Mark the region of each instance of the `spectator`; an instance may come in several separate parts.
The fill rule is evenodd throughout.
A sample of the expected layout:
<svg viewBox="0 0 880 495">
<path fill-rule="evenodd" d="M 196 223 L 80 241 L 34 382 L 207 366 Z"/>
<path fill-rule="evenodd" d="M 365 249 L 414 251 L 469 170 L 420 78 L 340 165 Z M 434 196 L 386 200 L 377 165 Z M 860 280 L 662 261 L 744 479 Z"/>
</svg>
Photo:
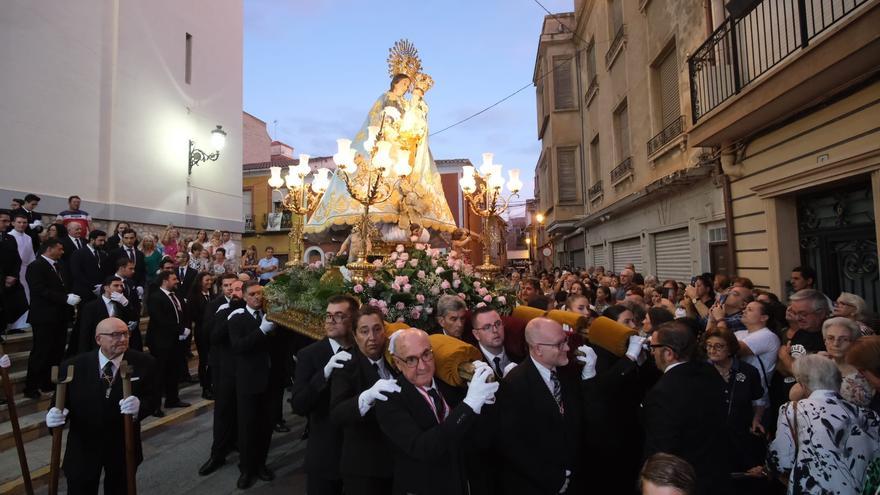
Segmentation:
<svg viewBox="0 0 880 495">
<path fill-rule="evenodd" d="M 850 348 L 847 353 L 846 362 L 855 367 L 858 371 L 868 382 L 875 391 L 874 395 L 869 406 L 872 410 L 880 414 L 880 393 L 875 392 L 880 389 L 880 336 L 874 335 L 858 339 Z"/>
<path fill-rule="evenodd" d="M 209 271 L 217 276 L 227 273 L 235 273 L 236 271 L 233 265 L 226 258 L 226 253 L 224 248 L 220 247 L 214 250 L 213 260 Z"/>
<path fill-rule="evenodd" d="M 585 295 L 585 289 L 583 283 L 579 281 L 575 280 L 570 284 L 568 291 L 568 295 Z"/>
<path fill-rule="evenodd" d="M 630 309 L 622 305 L 615 305 L 607 308 L 603 311 L 602 316 L 609 318 L 617 322 L 633 329 L 637 329 L 634 319 L 634 314 Z"/>
<path fill-rule="evenodd" d="M 645 305 L 645 295 L 644 290 L 637 286 L 632 286 L 626 291 L 624 300 L 632 303 L 639 306 L 644 307 Z"/>
<path fill-rule="evenodd" d="M 90 226 L 91 218 L 88 212 L 80 209 L 81 199 L 78 195 L 73 195 L 68 198 L 68 209 L 61 212 L 57 215 L 54 223 L 59 223 L 65 226 L 73 222 L 79 223 L 81 226 L 84 234 L 90 232 Z"/>
<path fill-rule="evenodd" d="M 871 460 L 880 456 L 880 417 L 872 411 L 848 403 L 839 394 L 841 379 L 840 371 L 834 362 L 818 355 L 807 355 L 797 359 L 793 366 L 794 376 L 805 392 L 807 398 L 785 404 L 780 408 L 776 436 L 769 447 L 768 464 L 770 471 L 788 482 L 788 494 L 801 493 L 819 493 L 858 494 L 863 486 L 866 469 Z"/>
<path fill-rule="evenodd" d="M 169 224 L 163 232 L 160 242 L 163 251 L 163 255 L 175 259 L 177 252 L 181 250 L 180 232 L 174 226 Z"/>
<path fill-rule="evenodd" d="M 758 301 L 768 303 L 781 303 L 779 297 L 775 294 L 771 292 L 760 290 L 756 290 L 755 293 L 756 294 L 755 299 Z"/>
<path fill-rule="evenodd" d="M 199 244 L 203 246 L 208 242 L 208 239 L 206 231 L 202 229 L 198 229 L 195 239 L 187 243 L 187 250 L 192 253 L 192 246 L 195 244 Z"/>
<path fill-rule="evenodd" d="M 189 256 L 188 267 L 198 272 L 208 271 L 210 265 L 204 261 L 201 256 L 204 249 L 203 245 L 197 242 L 189 243 Z"/>
<path fill-rule="evenodd" d="M 163 257 L 160 251 L 156 247 L 156 239 L 151 235 L 149 234 L 144 236 L 143 240 L 140 247 L 140 251 L 143 253 L 145 270 L 145 279 L 148 286 L 152 284 L 158 274 L 161 261 Z"/>
<path fill-rule="evenodd" d="M 274 248 L 270 246 L 265 248 L 265 256 L 259 260 L 256 271 L 259 275 L 259 282 L 262 286 L 268 284 L 279 272 L 280 262 L 274 255 Z"/>
<path fill-rule="evenodd" d="M 40 236 L 40 241 L 42 242 L 49 239 L 59 239 L 59 233 L 62 228 L 59 224 L 55 224 L 53 223 L 46 228 L 44 232 Z"/>
<path fill-rule="evenodd" d="M 568 295 L 564 308 L 565 310 L 578 313 L 589 318 L 592 318 L 593 312 L 590 306 L 589 301 L 586 296 L 577 294 Z"/>
<path fill-rule="evenodd" d="M 231 233 L 228 231 L 223 231 L 221 234 L 221 246 L 225 249 L 226 253 L 226 257 L 229 261 L 234 263 L 240 256 L 240 253 L 236 243 L 231 239 Z"/>
<path fill-rule="evenodd" d="M 107 239 L 105 246 L 108 252 L 112 252 L 120 246 L 122 242 L 123 232 L 131 228 L 130 223 L 125 221 L 117 222 L 116 228 L 113 231 L 113 235 L 109 236 Z"/>
<path fill-rule="evenodd" d="M 721 294 L 725 292 L 731 285 L 731 280 L 727 275 L 721 274 L 716 274 L 712 279 L 712 288 L 716 294 Z M 711 278 L 711 274 L 705 274 L 703 275 L 709 275 Z"/>
<path fill-rule="evenodd" d="M 531 298 L 543 293 L 542 282 L 540 282 L 536 279 L 532 278 L 526 278 L 521 283 L 521 289 L 518 294 L 519 304 L 526 304 Z"/>
<path fill-rule="evenodd" d="M 216 249 L 222 247 L 223 242 L 221 239 L 221 232 L 218 230 L 213 230 L 211 237 L 207 244 L 204 244 L 209 254 L 213 257 L 213 254 Z"/>
<path fill-rule="evenodd" d="M 814 268 L 807 266 L 799 266 L 792 269 L 790 282 L 793 292 L 797 292 L 806 289 L 814 289 L 817 274 Z"/>
<path fill-rule="evenodd" d="M 259 260 L 256 246 L 251 245 L 246 250 L 239 265 L 239 271 L 250 273 L 253 277 L 257 277 L 257 270 L 259 266 Z"/>
<path fill-rule="evenodd" d="M 841 292 L 834 304 L 833 315 L 839 317 L 846 317 L 856 322 L 862 336 L 872 335 L 875 333 L 873 329 L 864 323 L 867 317 L 866 310 L 866 304 L 863 298 L 857 295 L 846 292 Z"/>
<path fill-rule="evenodd" d="M 81 224 L 77 223 L 69 223 L 66 227 L 67 235 L 59 238 L 64 248 L 64 254 L 62 259 L 68 265 L 74 252 L 85 247 L 88 243 L 88 241 L 84 236 Z"/>
<path fill-rule="evenodd" d="M 682 301 L 683 306 L 687 312 L 687 316 L 691 318 L 707 318 L 709 313 L 709 308 L 714 304 L 715 296 L 711 274 L 706 273 L 694 278 L 692 284 L 685 289 L 685 295 Z"/>
<path fill-rule="evenodd" d="M 747 327 L 741 322 L 743 311 L 746 306 L 752 299 L 751 289 L 742 285 L 735 285 L 730 288 L 725 296 L 711 308 L 706 327 L 708 329 L 716 327 L 725 327 L 734 332 L 743 330 Z"/>
<path fill-rule="evenodd" d="M 596 298 L 594 304 L 595 311 L 600 314 L 605 311 L 608 307 L 614 304 L 612 297 L 612 293 L 610 289 L 606 286 L 599 286 L 596 290 Z"/>
<path fill-rule="evenodd" d="M 771 406 L 775 408 L 788 400 L 789 392 L 795 381 L 792 366 L 795 360 L 807 354 L 816 353 L 825 350 L 824 340 L 821 333 L 822 323 L 828 315 L 830 310 L 827 297 L 820 292 L 812 289 L 806 289 L 792 295 L 787 313 L 792 323 L 787 332 L 778 353 L 776 373 L 771 382 Z"/>
<path fill-rule="evenodd" d="M 619 285 L 616 292 L 616 300 L 621 301 L 625 299 L 627 290 L 631 288 L 634 284 L 633 283 L 634 270 L 627 268 L 621 271 L 619 279 Z"/>
<path fill-rule="evenodd" d="M 743 313 L 742 322 L 747 329 L 736 331 L 735 335 L 739 342 L 737 355 L 747 363 L 755 367 L 761 373 L 761 383 L 764 389 L 764 393 L 761 400 L 764 406 L 769 406 L 770 378 L 775 371 L 778 353 L 780 346 L 780 341 L 775 331 L 776 323 L 770 316 L 770 304 L 754 301 L 747 305 Z"/>
<path fill-rule="evenodd" d="M 24 200 L 19 198 L 13 198 L 11 201 L 10 208 L 10 212 L 13 212 L 19 209 L 23 206 L 24 202 Z"/>
<path fill-rule="evenodd" d="M 545 295 L 536 295 L 528 300 L 527 306 L 545 311 L 549 311 L 555 308 L 555 300 Z"/>
<path fill-rule="evenodd" d="M 663 453 L 658 453 L 649 457 L 645 462 L 639 476 L 639 485 L 642 495 L 695 495 L 696 477 L 693 468 L 688 462 L 674 455 Z"/>
<path fill-rule="evenodd" d="M 827 351 L 818 353 L 830 358 L 836 363 L 841 374 L 842 380 L 840 388 L 840 394 L 844 400 L 862 407 L 868 407 L 875 394 L 875 390 L 865 378 L 856 368 L 846 362 L 846 356 L 848 351 L 861 335 L 856 322 L 847 318 L 839 317 L 834 317 L 825 321 L 822 326 L 822 333 Z"/>
<path fill-rule="evenodd" d="M 645 335 L 650 335 L 654 329 L 667 322 L 675 320 L 675 316 L 664 307 L 653 307 L 648 309 L 642 323 L 642 330 Z"/>
</svg>

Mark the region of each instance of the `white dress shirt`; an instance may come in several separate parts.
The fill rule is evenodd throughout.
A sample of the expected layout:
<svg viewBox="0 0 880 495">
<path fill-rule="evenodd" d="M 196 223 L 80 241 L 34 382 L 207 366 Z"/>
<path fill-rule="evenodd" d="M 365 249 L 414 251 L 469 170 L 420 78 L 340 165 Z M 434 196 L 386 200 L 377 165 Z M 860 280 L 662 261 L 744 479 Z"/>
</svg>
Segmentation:
<svg viewBox="0 0 880 495">
<path fill-rule="evenodd" d="M 551 379 L 551 372 L 556 370 L 551 370 L 535 360 L 531 355 L 530 358 L 541 376 L 541 377 L 551 394 L 553 394 L 554 387 L 553 383 Z"/>
<path fill-rule="evenodd" d="M 679 362 L 673 363 L 669 365 L 665 368 L 664 373 L 667 373 L 675 367 L 682 364 L 687 361 L 681 361 Z"/>
<path fill-rule="evenodd" d="M 495 371 L 494 357 L 500 358 L 500 369 L 502 373 L 506 366 L 512 362 L 507 356 L 503 348 L 499 354 L 494 354 L 480 343 L 478 343 L 480 349 L 485 357 L 488 361 L 489 366 Z"/>
<path fill-rule="evenodd" d="M 114 378 L 121 365 L 121 362 L 124 356 L 120 354 L 115 358 L 111 360 L 105 356 L 99 348 L 98 357 L 99 359 L 98 376 L 101 377 L 103 376 L 103 369 L 107 362 L 113 362 L 113 370 Z"/>
<path fill-rule="evenodd" d="M 114 305 L 112 300 L 103 295 L 101 297 L 103 301 L 105 306 L 106 306 L 109 317 L 114 317 L 116 312 L 116 309 Z"/>
</svg>

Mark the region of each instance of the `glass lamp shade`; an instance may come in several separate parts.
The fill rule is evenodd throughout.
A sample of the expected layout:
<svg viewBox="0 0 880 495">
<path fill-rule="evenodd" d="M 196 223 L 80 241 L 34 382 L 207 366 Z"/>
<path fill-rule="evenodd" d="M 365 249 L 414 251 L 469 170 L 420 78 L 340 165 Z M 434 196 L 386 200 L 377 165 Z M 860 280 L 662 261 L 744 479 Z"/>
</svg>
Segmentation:
<svg viewBox="0 0 880 495">
<path fill-rule="evenodd" d="M 315 193 L 323 193 L 328 188 L 329 184 L 329 179 L 328 175 L 330 171 L 328 168 L 320 168 L 316 170 L 316 171 L 312 181 L 311 188 Z"/>
<path fill-rule="evenodd" d="M 300 154 L 299 159 L 299 163 L 294 169 L 299 177 L 304 177 L 310 173 L 311 169 L 309 163 L 310 155 L 304 154 Z"/>
<path fill-rule="evenodd" d="M 408 154 L 402 151 L 401 151 L 396 162 L 394 167 L 394 171 L 395 175 L 399 177 L 403 177 L 407 176 L 412 172 L 412 168 L 408 162 Z"/>
<path fill-rule="evenodd" d="M 386 169 L 390 168 L 392 161 L 390 154 L 392 143 L 383 140 L 377 143 L 377 152 L 371 162 L 374 168 Z"/>
<path fill-rule="evenodd" d="M 377 135 L 379 131 L 379 126 L 368 126 L 368 137 L 366 141 L 373 143 L 375 142 Z"/>
<path fill-rule="evenodd" d="M 468 178 L 473 179 L 475 172 L 475 168 L 472 166 L 464 166 L 462 167 L 463 171 L 463 179 Z"/>
<path fill-rule="evenodd" d="M 476 184 L 475 180 L 473 176 L 466 176 L 461 179 L 460 184 L 461 189 L 466 193 L 470 194 L 476 191 Z"/>
<path fill-rule="evenodd" d="M 268 185 L 274 189 L 278 189 L 282 187 L 285 183 L 284 179 L 280 175 L 281 171 L 281 167 L 277 166 L 271 166 L 270 169 L 270 177 L 268 180 Z"/>
<path fill-rule="evenodd" d="M 351 144 L 351 139 L 340 138 L 336 140 L 338 148 L 337 153 L 341 155 L 347 154 Z"/>
<path fill-rule="evenodd" d="M 496 190 L 500 190 L 504 184 L 504 180 L 503 176 L 499 173 L 495 174 L 492 174 L 489 178 L 487 182 L 488 186 L 492 189 Z"/>
<path fill-rule="evenodd" d="M 301 187 L 304 182 L 302 177 L 295 173 L 289 173 L 285 178 L 288 189 L 292 189 Z"/>
<path fill-rule="evenodd" d="M 223 149 L 225 145 L 227 136 L 226 132 L 222 130 L 222 125 L 217 125 L 215 129 L 211 133 L 211 141 L 213 146 L 215 150 L 219 151 Z"/>
<path fill-rule="evenodd" d="M 494 169 L 493 162 L 494 153 L 483 153 L 482 155 L 483 161 L 479 169 L 480 174 L 483 176 L 487 176 L 491 174 Z"/>
<path fill-rule="evenodd" d="M 508 171 L 509 179 L 507 185 L 509 190 L 513 193 L 517 193 L 521 190 L 523 185 L 520 179 L 520 173 L 519 169 L 512 169 Z"/>
</svg>

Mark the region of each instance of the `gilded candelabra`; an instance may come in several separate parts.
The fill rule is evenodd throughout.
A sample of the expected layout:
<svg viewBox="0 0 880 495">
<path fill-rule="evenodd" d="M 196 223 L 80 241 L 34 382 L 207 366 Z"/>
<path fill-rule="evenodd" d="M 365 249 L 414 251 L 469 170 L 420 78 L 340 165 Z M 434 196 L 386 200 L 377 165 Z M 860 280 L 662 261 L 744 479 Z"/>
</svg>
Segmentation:
<svg viewBox="0 0 880 495">
<path fill-rule="evenodd" d="M 343 181 L 350 196 L 364 207 L 358 227 L 360 246 L 356 260 L 349 262 L 346 266 L 352 273 L 352 280 L 358 283 L 365 281 L 374 266 L 367 261 L 370 249 L 369 239 L 376 236 L 376 229 L 369 217 L 370 206 L 389 200 L 400 180 L 411 173 L 412 165 L 419 140 L 406 133 L 400 133 L 386 114 L 392 113 L 392 109 L 385 108 L 380 126 L 368 126 L 369 135 L 364 144 L 364 149 L 368 151 L 368 159 L 351 147 L 351 139 L 337 139 L 338 151 L 333 157 L 337 167 L 337 174 Z"/>
<path fill-rule="evenodd" d="M 329 169 L 321 168 L 315 171 L 311 184 L 307 183 L 306 178 L 312 172 L 309 163 L 310 155 L 301 154 L 297 165 L 288 167 L 289 171 L 285 178 L 281 178 L 281 167 L 276 166 L 270 167 L 271 175 L 267 182 L 273 189 L 279 191 L 286 183 L 288 191 L 282 198 L 281 202 L 283 207 L 291 212 L 291 228 L 289 234 L 289 258 L 286 266 L 290 267 L 298 265 L 302 262 L 304 249 L 303 236 L 303 223 L 305 219 L 316 207 L 329 184 Z"/>
<path fill-rule="evenodd" d="M 507 185 L 510 192 L 507 196 L 503 195 L 502 190 L 504 183 L 504 178 L 502 174 L 502 165 L 493 163 L 493 153 L 483 153 L 483 162 L 478 171 L 472 166 L 464 166 L 460 185 L 471 210 L 482 219 L 483 231 L 484 238 L 490 238 L 491 222 L 492 217 L 498 217 L 508 209 L 510 200 L 521 190 L 522 184 L 519 178 L 519 170 L 515 169 L 510 170 Z M 489 242 L 483 242 L 483 264 L 475 267 L 485 279 L 489 279 L 500 271 L 500 267 L 492 263 Z"/>
</svg>

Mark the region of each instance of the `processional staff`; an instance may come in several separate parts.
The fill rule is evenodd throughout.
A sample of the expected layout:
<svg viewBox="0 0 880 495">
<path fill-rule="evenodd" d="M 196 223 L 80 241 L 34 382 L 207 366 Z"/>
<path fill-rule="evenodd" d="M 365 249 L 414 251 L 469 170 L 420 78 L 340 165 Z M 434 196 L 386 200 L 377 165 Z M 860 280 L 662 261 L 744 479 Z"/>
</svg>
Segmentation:
<svg viewBox="0 0 880 495">
<path fill-rule="evenodd" d="M 6 368 L 0 367 L 0 377 L 2 377 L 3 387 L 7 402 L 8 413 L 19 459 L 21 472 L 26 494 L 33 495 L 33 488 L 27 460 L 24 448 L 24 443 L 20 427 L 16 406 L 14 399 L 14 391 Z M 5 355 L 2 344 L 0 344 L 0 356 Z"/>
<path fill-rule="evenodd" d="M 52 442 L 50 464 L 50 472 L 49 495 L 57 495 L 58 491 L 61 449 L 62 436 L 64 424 L 61 424 L 53 429 L 52 436 L 53 434 Z M 59 379 L 59 366 L 53 366 L 51 370 L 51 381 L 56 384 L 55 403 L 54 407 L 63 412 L 65 407 L 67 386 L 74 378 L 74 365 L 68 365 L 65 379 Z"/>
</svg>

